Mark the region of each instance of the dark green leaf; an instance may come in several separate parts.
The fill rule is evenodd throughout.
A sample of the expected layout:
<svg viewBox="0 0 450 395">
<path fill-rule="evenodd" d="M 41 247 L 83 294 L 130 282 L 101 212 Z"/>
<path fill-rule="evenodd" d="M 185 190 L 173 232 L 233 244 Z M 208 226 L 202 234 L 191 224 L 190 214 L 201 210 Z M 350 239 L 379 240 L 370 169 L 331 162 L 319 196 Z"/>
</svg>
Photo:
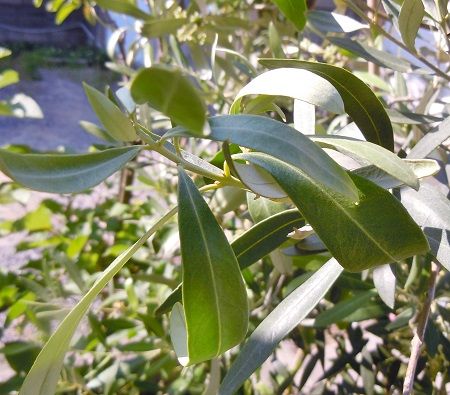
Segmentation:
<svg viewBox="0 0 450 395">
<path fill-rule="evenodd" d="M 293 201 L 335 258 L 349 271 L 359 271 L 376 266 L 401 260 L 428 250 L 428 244 L 421 230 L 408 214 L 402 205 L 388 192 L 368 181 L 355 175 L 351 176 L 360 193 L 360 201 L 356 204 L 328 189 L 314 180 L 305 176 L 293 167 L 276 159 L 261 153 L 237 154 L 235 157 L 247 160 L 254 164 L 262 167 L 272 175 Z"/>
<path fill-rule="evenodd" d="M 233 395 L 244 382 L 270 355 L 276 347 L 278 343 L 302 321 L 320 301 L 342 272 L 342 268 L 335 259 L 331 259 L 299 287 L 287 296 L 263 321 L 250 336 L 223 380 L 219 391 L 219 395 Z"/>
<path fill-rule="evenodd" d="M 150 68 L 144 69 L 137 74 L 132 83 L 131 88 L 131 94 L 136 103 L 141 104 L 148 103 L 157 110 L 160 111 L 169 117 L 176 123 L 187 128 L 197 135 L 202 135 L 206 125 L 206 108 L 198 91 L 189 80 L 180 70 L 174 69 L 170 69 L 160 66 L 155 66 Z"/>
<path fill-rule="evenodd" d="M 133 125 L 126 115 L 105 95 L 99 91 L 84 83 L 85 92 L 94 111 L 108 133 L 115 139 L 119 141 L 134 141 L 137 137 Z"/>
<path fill-rule="evenodd" d="M 379 100 L 366 84 L 351 73 L 342 68 L 322 63 L 296 60 L 260 59 L 260 63 L 264 66 L 270 68 L 292 67 L 309 70 L 321 76 L 331 82 L 339 92 L 344 102 L 346 112 L 351 116 L 368 141 L 380 145 L 389 150 L 393 151 L 394 146 L 393 139 L 393 132 L 390 120 L 383 106 Z"/>
<path fill-rule="evenodd" d="M 246 334 L 248 322 L 248 310 L 246 290 L 236 257 L 217 221 L 195 185 L 180 167 L 179 172 L 179 190 L 178 194 L 179 210 L 178 216 L 181 251 L 183 263 L 183 283 L 182 290 L 183 310 L 175 304 L 173 314 L 177 322 L 171 326 L 171 335 L 180 363 L 186 365 L 205 361 L 221 354 L 241 342 Z M 183 336 L 182 321 L 185 321 L 185 337 Z M 181 346 L 181 351 L 177 344 L 186 343 Z"/>
<path fill-rule="evenodd" d="M 306 23 L 306 18 L 305 13 L 307 9 L 306 0 L 272 0 L 272 2 L 276 4 L 285 17 L 295 25 L 297 29 L 301 31 L 304 27 Z"/>
<path fill-rule="evenodd" d="M 55 193 L 65 193 L 80 192 L 98 184 L 123 167 L 129 161 L 135 157 L 142 147 L 136 146 L 130 147 L 114 148 L 94 153 L 66 155 L 48 154 L 16 154 L 0 148 L 0 170 L 20 184 L 34 190 Z"/>
<path fill-rule="evenodd" d="M 211 132 L 206 138 L 218 141 L 226 141 L 263 152 L 283 160 L 295 166 L 308 176 L 351 199 L 357 200 L 358 194 L 351 180 L 342 168 L 338 165 L 322 150 L 308 138 L 289 126 L 266 117 L 251 115 L 229 115 L 209 118 Z M 192 136 L 191 132 L 183 128 L 175 128 L 166 133 L 165 138 L 176 136 Z"/>
</svg>

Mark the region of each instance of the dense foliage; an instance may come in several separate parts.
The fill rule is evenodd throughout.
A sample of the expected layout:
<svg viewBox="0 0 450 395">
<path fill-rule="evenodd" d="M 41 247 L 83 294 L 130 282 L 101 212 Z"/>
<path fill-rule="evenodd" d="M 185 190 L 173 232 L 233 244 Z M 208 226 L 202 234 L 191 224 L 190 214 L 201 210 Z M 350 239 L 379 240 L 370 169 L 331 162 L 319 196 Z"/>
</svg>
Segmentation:
<svg viewBox="0 0 450 395">
<path fill-rule="evenodd" d="M 41 337 L 5 343 L 1 351 L 16 375 L 0 386 L 0 393 L 20 390 L 19 394 L 115 394 L 198 393 L 208 394 L 367 393 L 447 393 L 449 377 L 449 326 L 450 214 L 448 168 L 450 49 L 447 2 L 414 0 L 371 2 L 336 1 L 335 13 L 309 9 L 306 1 L 174 1 L 57 0 L 34 3 L 55 13 L 58 24 L 79 8 L 90 23 L 101 23 L 111 29 L 106 66 L 123 77 L 120 86 L 98 90 L 85 83 L 85 93 L 100 123 L 81 122 L 85 129 L 104 141 L 83 154 L 37 153 L 27 147 L 0 149 L 0 170 L 14 181 L 2 184 L 2 201 L 26 202 L 30 189 L 59 195 L 41 194 L 39 206 L 19 219 L 2 223 L 2 233 L 25 232 L 20 250 L 38 250 L 38 254 L 18 271 L 0 271 L 0 307 L 6 314 L 5 329 L 38 328 Z M 127 16 L 130 25 L 118 26 L 114 14 Z"/>
</svg>

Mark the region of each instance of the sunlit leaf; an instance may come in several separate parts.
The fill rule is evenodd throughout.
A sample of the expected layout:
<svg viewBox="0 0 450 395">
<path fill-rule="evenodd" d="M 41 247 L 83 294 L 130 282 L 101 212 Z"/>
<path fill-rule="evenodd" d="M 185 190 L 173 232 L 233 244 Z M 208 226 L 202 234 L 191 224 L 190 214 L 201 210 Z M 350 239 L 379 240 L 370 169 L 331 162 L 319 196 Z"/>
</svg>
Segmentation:
<svg viewBox="0 0 450 395">
<path fill-rule="evenodd" d="M 135 157 L 142 147 L 136 146 L 131 147 L 117 148 L 108 149 L 100 152 L 82 154 L 18 154 L 2 149 L 0 151 L 0 170 L 20 184 L 34 190 L 56 193 L 65 193 L 80 192 L 98 184 L 123 167 L 129 161 Z"/>
<path fill-rule="evenodd" d="M 305 176 L 293 167 L 275 158 L 260 153 L 236 154 L 237 158 L 244 159 L 267 170 L 277 181 L 286 192 L 332 254 L 344 268 L 350 271 L 359 271 L 387 263 L 395 262 L 428 250 L 428 244 L 421 230 L 408 214 L 402 205 L 389 193 L 369 181 L 354 175 L 351 176 L 360 193 L 360 201 L 356 204 L 338 195 L 310 178 Z"/>
<path fill-rule="evenodd" d="M 446 140 L 450 138 L 450 116 L 441 123 L 436 131 L 431 131 L 426 134 L 411 150 L 407 157 L 412 159 L 415 158 L 423 158 L 430 154 L 434 150 L 442 143 Z"/>
<path fill-rule="evenodd" d="M 171 328 L 172 343 L 177 344 L 175 350 L 182 365 L 188 365 L 211 359 L 240 343 L 246 334 L 248 322 L 248 310 L 246 290 L 236 257 L 223 232 L 197 188 L 181 167 L 179 173 L 179 191 L 178 195 L 179 211 L 178 217 L 181 249 L 183 264 L 183 284 L 182 288 L 183 318 L 175 305 L 172 317 L 173 325 L 178 326 Z M 185 328 L 180 327 L 184 322 Z"/>
<path fill-rule="evenodd" d="M 392 309 L 394 308 L 395 299 L 396 279 L 390 265 L 386 264 L 375 268 L 373 272 L 373 281 L 378 293 L 380 297 L 386 305 Z"/>
<path fill-rule="evenodd" d="M 292 331 L 311 311 L 320 301 L 342 272 L 342 268 L 335 259 L 331 259 L 299 287 L 288 295 L 262 322 L 251 335 L 228 371 L 222 383 L 219 391 L 219 395 L 231 395 L 235 393 L 252 373 L 258 369 L 274 350 L 280 341 Z"/>
<path fill-rule="evenodd" d="M 349 33 L 363 29 L 368 29 L 369 25 L 362 23 L 352 18 L 345 15 L 340 14 L 326 11 L 315 10 L 307 12 L 307 21 L 309 25 L 322 32 L 329 33 Z"/>
<path fill-rule="evenodd" d="M 365 83 L 348 71 L 342 68 L 323 63 L 294 60 L 266 59 L 260 59 L 260 63 L 264 66 L 270 68 L 297 68 L 311 71 L 331 82 L 339 92 L 344 102 L 346 112 L 347 112 L 363 133 L 367 140 L 392 151 L 394 146 L 392 125 L 386 112 L 380 101 Z"/>
<path fill-rule="evenodd" d="M 96 0 L 97 5 L 103 8 L 117 13 L 122 14 L 128 15 L 136 18 L 145 20 L 151 18 L 151 16 L 140 9 L 134 5 L 130 1 L 118 0 Z"/>
<path fill-rule="evenodd" d="M 298 30 L 303 30 L 306 23 L 306 19 L 305 12 L 307 9 L 306 0 L 272 0 L 272 2 L 276 4 L 285 17 L 295 25 Z"/>
</svg>

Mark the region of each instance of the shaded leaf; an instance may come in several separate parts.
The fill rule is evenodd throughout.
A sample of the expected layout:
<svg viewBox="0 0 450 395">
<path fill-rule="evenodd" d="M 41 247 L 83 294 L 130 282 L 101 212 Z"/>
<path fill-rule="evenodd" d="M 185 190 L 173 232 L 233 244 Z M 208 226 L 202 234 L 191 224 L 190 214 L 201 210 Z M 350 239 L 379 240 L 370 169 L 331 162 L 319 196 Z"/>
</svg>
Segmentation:
<svg viewBox="0 0 450 395">
<path fill-rule="evenodd" d="M 421 0 L 404 0 L 401 7 L 398 19 L 398 24 L 402 39 L 406 46 L 413 51 L 415 51 L 415 40 L 421 24 L 423 18 L 425 14 L 424 6 Z"/>
<path fill-rule="evenodd" d="M 423 158 L 430 154 L 434 150 L 442 143 L 446 140 L 450 138 L 450 116 L 441 123 L 436 131 L 431 131 L 426 134 L 411 150 L 407 157 L 412 159 L 415 158 Z"/>
<path fill-rule="evenodd" d="M 140 150 L 140 145 L 131 147 L 115 148 L 93 153 L 68 155 L 62 154 L 19 154 L 0 149 L 0 170 L 20 184 L 33 190 L 55 193 L 70 193 L 83 191 L 98 184 L 123 167 L 129 161 L 135 157 Z"/>
<path fill-rule="evenodd" d="M 329 33 L 350 33 L 359 30 L 364 29 L 368 29 L 370 25 L 363 24 L 356 20 L 345 15 L 340 14 L 326 11 L 315 10 L 307 12 L 307 22 L 313 27 L 318 30 L 322 32 Z"/>
<path fill-rule="evenodd" d="M 169 34 L 175 34 L 179 28 L 187 24 L 188 20 L 187 18 L 155 18 L 145 22 L 142 28 L 142 35 L 146 37 L 151 38 L 160 37 Z"/>
<path fill-rule="evenodd" d="M 368 141 L 380 145 L 389 150 L 393 151 L 394 146 L 392 125 L 386 112 L 381 102 L 365 83 L 349 72 L 345 69 L 323 63 L 294 60 L 266 59 L 259 59 L 260 63 L 264 66 L 270 68 L 283 68 L 290 67 L 303 69 L 311 71 L 326 79 L 333 84 L 340 94 L 344 102 L 346 112 L 351 116 L 353 120 L 361 130 Z"/>
<path fill-rule="evenodd" d="M 219 391 L 219 395 L 229 395 L 234 394 L 251 374 L 258 369 L 274 350 L 280 341 L 292 331 L 311 311 L 321 300 L 342 272 L 342 268 L 335 259 L 331 259 L 299 287 L 288 295 L 262 322 L 251 335 L 228 371 L 222 383 Z"/>
</svg>

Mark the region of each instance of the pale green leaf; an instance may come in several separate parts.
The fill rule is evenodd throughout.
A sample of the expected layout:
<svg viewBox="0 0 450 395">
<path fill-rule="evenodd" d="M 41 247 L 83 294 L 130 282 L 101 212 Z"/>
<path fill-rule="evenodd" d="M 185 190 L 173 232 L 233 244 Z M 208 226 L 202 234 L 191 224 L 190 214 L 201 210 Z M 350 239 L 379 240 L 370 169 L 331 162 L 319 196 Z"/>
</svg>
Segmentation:
<svg viewBox="0 0 450 395">
<path fill-rule="evenodd" d="M 363 24 L 356 20 L 345 15 L 340 14 L 326 11 L 315 10 L 307 12 L 307 21 L 309 25 L 318 30 L 322 32 L 329 33 L 349 33 L 357 31 L 363 29 L 368 29 L 370 25 Z"/>
<path fill-rule="evenodd" d="M 65 193 L 80 192 L 98 184 L 124 166 L 137 155 L 142 147 L 136 146 L 129 147 L 108 149 L 100 152 L 83 154 L 17 154 L 0 148 L 0 170 L 20 184 L 33 190 L 55 193 Z"/>
<path fill-rule="evenodd" d="M 398 19 L 399 28 L 401 35 L 403 41 L 407 47 L 413 51 L 415 51 L 415 40 L 424 16 L 425 12 L 424 6 L 422 0 L 404 0 L 400 10 L 400 13 Z"/>
<path fill-rule="evenodd" d="M 17 72 L 13 70 L 6 70 L 0 73 L 0 89 L 13 84 L 17 83 L 19 80 L 19 76 Z"/>
<path fill-rule="evenodd" d="M 392 309 L 394 308 L 395 298 L 396 282 L 396 278 L 389 264 L 386 264 L 375 268 L 373 272 L 373 281 L 378 293 L 380 297 L 386 305 Z"/>
<path fill-rule="evenodd" d="M 303 69 L 311 71 L 331 82 L 339 92 L 344 102 L 345 110 L 353 119 L 368 141 L 382 146 L 392 151 L 394 147 L 392 126 L 389 118 L 381 102 L 365 83 L 345 69 L 327 64 L 316 62 L 309 62 L 297 60 L 260 59 L 260 63 L 264 66 L 272 69 L 289 67 Z"/>
<path fill-rule="evenodd" d="M 306 18 L 305 13 L 307 9 L 306 0 L 272 0 L 272 2 L 276 4 L 285 17 L 295 25 L 297 29 L 301 31 L 304 27 L 306 23 Z"/>
<path fill-rule="evenodd" d="M 151 38 L 160 37 L 169 34 L 175 34 L 180 28 L 188 23 L 188 18 L 155 18 L 144 23 L 142 30 L 142 35 L 146 37 Z"/>
<path fill-rule="evenodd" d="M 105 95 L 91 86 L 84 84 L 85 93 L 95 113 L 109 134 L 118 141 L 131 141 L 136 140 L 137 137 L 133 125 L 126 115 Z"/>
<path fill-rule="evenodd" d="M 242 98 L 247 95 L 260 95 L 283 96 L 290 97 L 299 100 L 305 101 L 309 103 L 323 108 L 328 111 L 339 114 L 344 112 L 344 104 L 340 95 L 336 88 L 328 81 L 312 72 L 293 68 L 281 68 L 268 71 L 261 74 L 252 80 L 243 88 L 238 93 L 230 109 L 230 113 L 238 113 L 240 108 Z"/>
<path fill-rule="evenodd" d="M 120 0 L 95 0 L 98 6 L 111 11 L 121 14 L 125 14 L 136 18 L 145 20 L 151 18 L 151 16 L 140 9 L 134 5 L 130 1 Z"/>
</svg>

